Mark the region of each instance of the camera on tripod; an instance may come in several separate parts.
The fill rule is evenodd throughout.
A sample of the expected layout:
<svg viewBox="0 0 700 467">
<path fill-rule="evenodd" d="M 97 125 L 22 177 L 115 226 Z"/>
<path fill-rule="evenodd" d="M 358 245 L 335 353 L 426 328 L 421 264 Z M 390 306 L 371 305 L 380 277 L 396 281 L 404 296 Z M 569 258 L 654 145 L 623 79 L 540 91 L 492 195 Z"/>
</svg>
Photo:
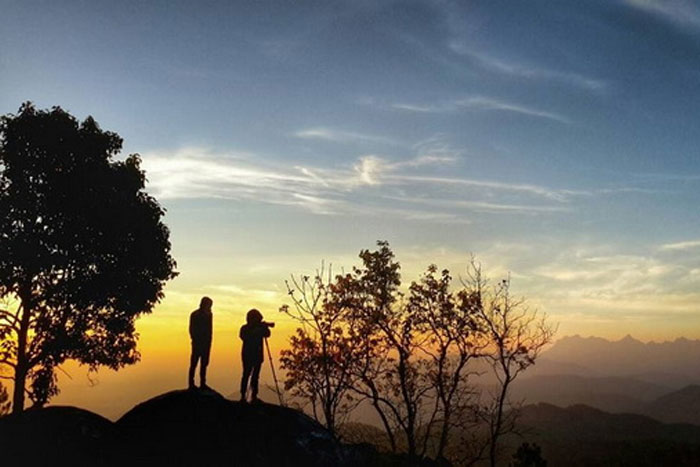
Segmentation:
<svg viewBox="0 0 700 467">
<path fill-rule="evenodd" d="M 261 324 L 266 326 L 270 328 L 274 328 L 275 327 L 275 323 L 273 322 L 268 322 L 262 321 Z"/>
</svg>

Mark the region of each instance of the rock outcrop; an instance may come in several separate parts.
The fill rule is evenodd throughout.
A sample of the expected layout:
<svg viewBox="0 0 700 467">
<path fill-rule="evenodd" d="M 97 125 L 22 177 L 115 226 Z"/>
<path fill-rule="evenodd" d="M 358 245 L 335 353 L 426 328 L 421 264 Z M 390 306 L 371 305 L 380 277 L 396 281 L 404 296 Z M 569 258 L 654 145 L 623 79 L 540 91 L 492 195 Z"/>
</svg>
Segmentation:
<svg viewBox="0 0 700 467">
<path fill-rule="evenodd" d="M 69 465 L 74 466 L 273 466 L 277 467 L 368 466 L 438 465 L 430 461 L 410 462 L 403 456 L 378 453 L 371 445 L 345 445 L 339 442 L 322 426 L 300 411 L 265 403 L 248 404 L 229 400 L 212 390 L 179 390 L 166 393 L 137 405 L 115 423 L 88 411 L 71 407 L 53 407 L 29 410 L 19 415 L 0 418 L 0 461 L 2 465 L 33 466 Z"/>
</svg>

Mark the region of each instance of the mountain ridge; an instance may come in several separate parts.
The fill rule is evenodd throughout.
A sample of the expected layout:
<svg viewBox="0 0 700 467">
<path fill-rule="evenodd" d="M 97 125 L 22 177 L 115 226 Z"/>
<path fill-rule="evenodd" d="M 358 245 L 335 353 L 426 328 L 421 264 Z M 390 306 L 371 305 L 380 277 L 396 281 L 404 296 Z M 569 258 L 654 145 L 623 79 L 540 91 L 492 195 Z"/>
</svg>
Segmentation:
<svg viewBox="0 0 700 467">
<path fill-rule="evenodd" d="M 620 340 L 609 340 L 599 337 L 566 336 L 558 340 L 539 357 L 549 365 L 570 366 L 573 374 L 583 374 L 580 368 L 588 369 L 594 376 L 611 376 L 630 377 L 669 386 L 677 389 L 690 384 L 700 384 L 700 340 L 693 340 L 681 337 L 671 341 L 653 342 L 642 342 L 628 334 Z M 533 373 L 538 373 L 536 364 Z"/>
</svg>

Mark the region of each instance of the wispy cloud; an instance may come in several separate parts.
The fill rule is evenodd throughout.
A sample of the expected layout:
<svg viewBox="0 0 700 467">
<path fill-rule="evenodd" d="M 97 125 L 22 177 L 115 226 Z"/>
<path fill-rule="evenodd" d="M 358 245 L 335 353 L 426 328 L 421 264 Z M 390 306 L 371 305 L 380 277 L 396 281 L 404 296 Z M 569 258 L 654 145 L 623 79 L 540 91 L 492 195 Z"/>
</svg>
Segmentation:
<svg viewBox="0 0 700 467">
<path fill-rule="evenodd" d="M 355 132 L 341 130 L 324 127 L 314 127 L 297 131 L 294 136 L 301 139 L 320 140 L 341 143 L 352 143 L 365 142 L 378 143 L 390 145 L 398 145 L 399 143 L 391 138 Z"/>
<path fill-rule="evenodd" d="M 565 190 L 560 190 L 550 189 L 542 186 L 526 184 L 508 183 L 489 180 L 483 180 L 463 178 L 442 177 L 415 175 L 392 174 L 385 176 L 390 180 L 394 180 L 404 182 L 409 182 L 428 183 L 442 185 L 459 185 L 467 187 L 480 188 L 485 188 L 497 191 L 518 192 L 542 197 L 561 202 L 566 201 L 568 197 Z"/>
<path fill-rule="evenodd" d="M 540 237 L 527 239 L 522 243 L 500 243 L 490 240 L 469 248 L 477 248 L 477 259 L 484 265 L 486 276 L 496 280 L 510 274 L 513 279 L 514 293 L 524 295 L 532 306 L 550 314 L 552 320 L 561 322 L 564 329 L 580 329 L 581 324 L 593 320 L 606 320 L 618 333 L 620 320 L 636 321 L 666 319 L 670 314 L 689 317 L 697 314 L 697 304 L 699 299 L 700 271 L 695 260 L 687 261 L 679 256 L 673 258 L 663 257 L 646 248 L 638 252 L 632 251 L 622 254 L 619 246 L 601 243 L 580 243 L 573 239 Z M 441 268 L 445 267 L 458 275 L 468 257 L 464 250 L 449 248 L 438 249 L 418 245 L 411 255 L 403 253 L 402 257 L 407 258 L 406 269 L 420 271 L 424 264 L 424 258 L 432 258 Z M 631 323 L 626 332 L 638 333 L 644 327 L 636 327 Z M 546 245 L 550 254 L 543 254 L 542 245 Z"/>
<path fill-rule="evenodd" d="M 639 179 L 644 181 L 663 182 L 675 182 L 679 181 L 686 182 L 695 182 L 700 181 L 700 174 L 689 172 L 691 173 L 646 173 L 634 174 L 635 177 Z"/>
<path fill-rule="evenodd" d="M 149 190 L 161 199 L 226 199 L 258 202 L 292 207 L 316 214 L 393 215 L 406 219 L 467 223 L 465 212 L 552 213 L 570 208 L 561 206 L 572 197 L 566 192 L 536 185 L 431 175 L 424 170 L 433 172 L 456 162 L 455 151 L 434 141 L 429 141 L 414 148 L 415 156 L 403 159 L 390 159 L 377 155 L 363 155 L 350 164 L 333 168 L 278 164 L 272 168 L 257 162 L 260 158 L 253 155 L 235 155 L 219 154 L 197 148 L 184 149 L 173 152 L 155 152 L 143 154 L 143 164 L 149 180 Z M 554 204 L 550 206 L 533 202 L 534 198 Z M 519 197 L 524 203 L 511 202 Z M 401 193 L 413 193 L 407 197 Z M 456 198 L 445 198 L 446 194 Z"/>
<path fill-rule="evenodd" d="M 433 198 L 399 197 L 386 197 L 389 199 L 417 204 L 433 205 L 437 207 L 443 207 L 461 208 L 471 210 L 476 212 L 497 213 L 507 212 L 524 214 L 543 213 L 562 212 L 570 210 L 569 206 L 552 205 L 548 206 L 544 205 L 509 204 L 480 201 L 475 201 Z"/>
<path fill-rule="evenodd" d="M 676 251 L 687 250 L 691 249 L 700 248 L 700 240 L 691 240 L 689 241 L 685 241 L 673 243 L 669 243 L 661 245 L 660 249 L 668 251 Z"/>
<path fill-rule="evenodd" d="M 389 106 L 396 110 L 420 113 L 438 113 L 453 112 L 462 110 L 477 111 L 497 111 L 514 113 L 531 117 L 542 118 L 552 120 L 561 123 L 567 124 L 572 123 L 570 119 L 557 113 L 551 112 L 528 106 L 486 96 L 471 96 L 442 103 L 425 105 L 409 103 L 394 103 Z"/>
<path fill-rule="evenodd" d="M 650 254 L 614 253 L 618 248 L 600 245 L 585 249 L 571 246 L 560 246 L 558 255 L 546 257 L 533 257 L 533 261 L 546 261 L 538 265 L 529 263 L 526 282 L 531 291 L 546 308 L 557 314 L 581 313 L 585 315 L 606 317 L 613 323 L 627 316 L 643 319 L 651 319 L 671 313 L 686 314 L 697 313 L 697 301 L 700 297 L 696 290 L 700 282 L 700 276 L 693 274 L 693 262 L 684 262 L 681 258 L 673 261 Z"/>
<path fill-rule="evenodd" d="M 481 67 L 491 72 L 523 78 L 530 80 L 549 81 L 557 82 L 591 91 L 601 91 L 607 88 L 608 83 L 603 80 L 586 76 L 578 73 L 554 70 L 548 68 L 529 65 L 507 61 L 484 54 L 475 52 L 466 47 L 460 41 L 451 41 L 448 46 L 452 51 L 460 55 L 466 56 L 473 60 Z"/>
<path fill-rule="evenodd" d="M 628 5 L 632 7 L 637 8 L 684 26 L 700 27 L 700 7 L 696 2 L 685 0 L 622 0 Z"/>
<path fill-rule="evenodd" d="M 569 119 L 558 114 L 504 101 L 487 97 L 477 96 L 463 99 L 456 102 L 456 106 L 470 109 L 479 110 L 487 110 L 504 111 L 518 113 L 525 115 L 549 119 L 563 123 L 570 123 Z"/>
<path fill-rule="evenodd" d="M 416 155 L 407 165 L 412 167 L 416 167 L 424 165 L 446 165 L 454 163 L 464 156 L 464 149 L 456 148 L 449 143 L 444 134 L 435 134 L 435 135 L 417 142 L 412 147 Z"/>
</svg>

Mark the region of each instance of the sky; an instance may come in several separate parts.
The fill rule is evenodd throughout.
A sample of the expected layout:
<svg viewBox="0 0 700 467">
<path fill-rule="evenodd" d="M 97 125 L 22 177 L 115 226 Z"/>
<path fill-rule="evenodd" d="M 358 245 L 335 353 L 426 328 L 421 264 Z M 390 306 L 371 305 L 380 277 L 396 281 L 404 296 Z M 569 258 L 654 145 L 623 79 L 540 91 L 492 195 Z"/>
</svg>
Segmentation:
<svg viewBox="0 0 700 467">
<path fill-rule="evenodd" d="M 494 280 L 511 274 L 513 290 L 559 325 L 558 336 L 577 334 L 619 339 L 628 333 L 643 340 L 700 338 L 700 131 L 700 4 L 683 0 L 489 1 L 379 1 L 133 2 L 0 0 L 0 114 L 13 113 L 28 99 L 41 108 L 59 105 L 81 119 L 91 115 L 105 128 L 124 137 L 124 154 L 141 153 L 150 191 L 164 207 L 180 275 L 166 286 L 166 299 L 138 323 L 143 361 L 119 373 L 101 372 L 95 384 L 110 391 L 96 392 L 81 368 L 67 364 L 58 403 L 84 403 L 113 418 L 129 403 L 185 383 L 188 353 L 187 318 L 203 294 L 213 297 L 216 326 L 210 379 L 225 394 L 234 392 L 239 371 L 237 329 L 253 305 L 279 324 L 272 339 L 273 353 L 283 347 L 294 324 L 276 311 L 285 301 L 285 278 L 331 264 L 336 271 L 358 264 L 357 253 L 387 239 L 402 265 L 404 281 L 414 280 L 432 262 L 460 276 L 473 253 Z"/>
</svg>

